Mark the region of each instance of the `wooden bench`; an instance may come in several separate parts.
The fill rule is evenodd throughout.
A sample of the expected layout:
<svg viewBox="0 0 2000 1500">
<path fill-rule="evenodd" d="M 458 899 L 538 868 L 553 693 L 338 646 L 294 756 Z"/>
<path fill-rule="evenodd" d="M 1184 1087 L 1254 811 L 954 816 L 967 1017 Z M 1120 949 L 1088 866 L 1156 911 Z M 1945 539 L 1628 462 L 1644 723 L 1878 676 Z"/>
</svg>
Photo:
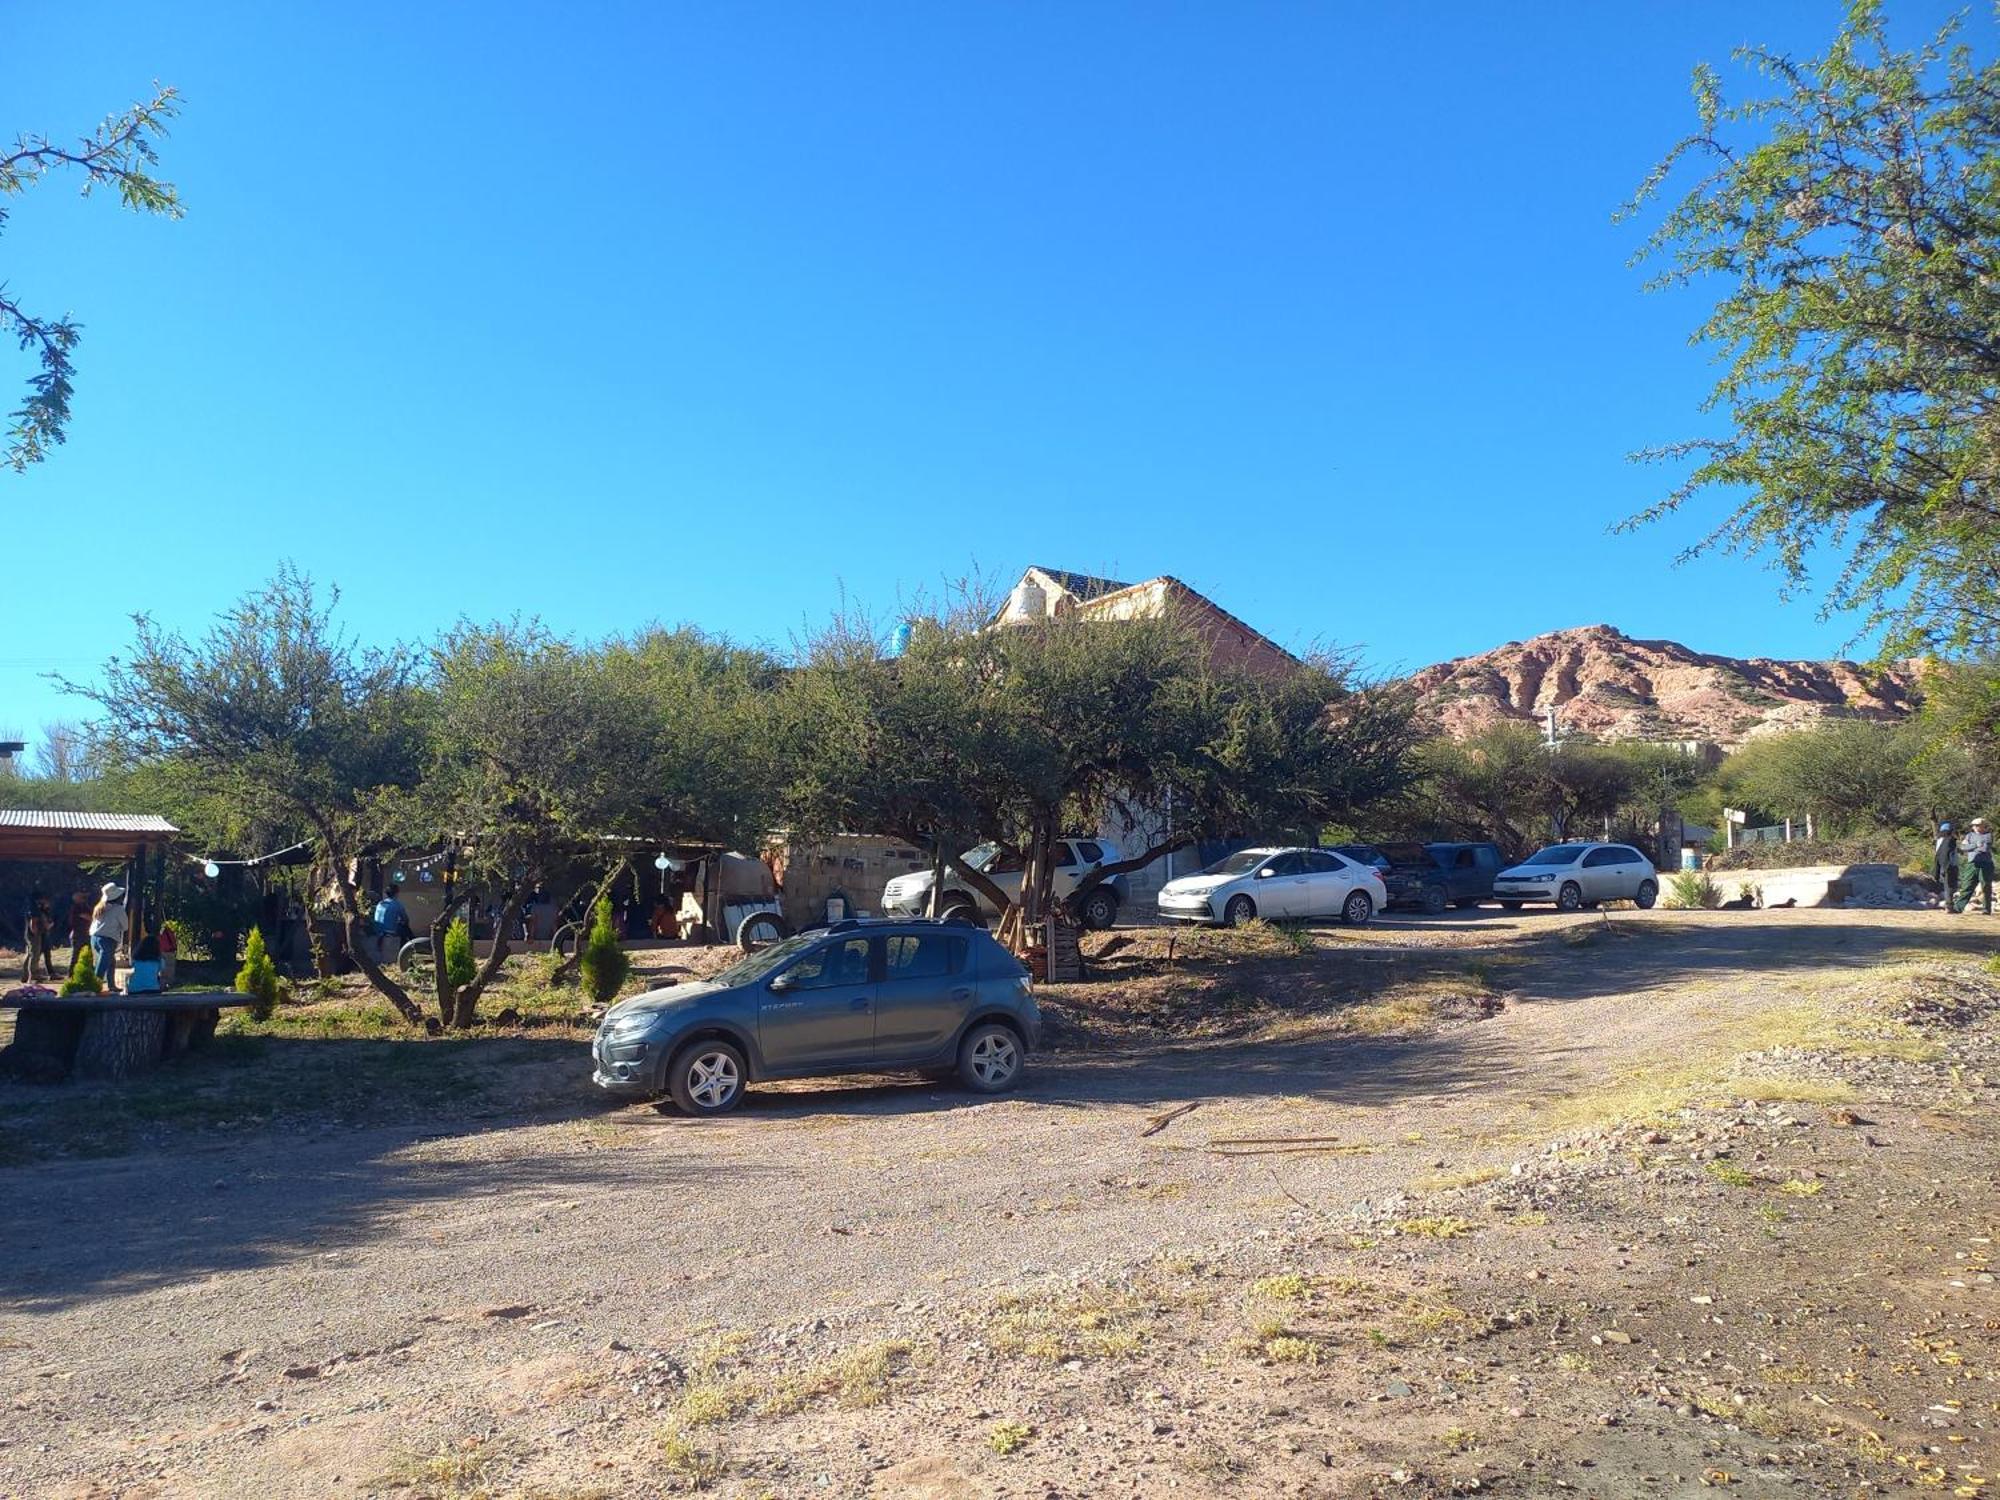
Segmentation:
<svg viewBox="0 0 2000 1500">
<path fill-rule="evenodd" d="M 169 992 L 157 994 L 55 997 L 0 1001 L 0 1007 L 19 1010 L 12 1044 L 0 1052 L 0 1068 L 29 1079 L 55 1081 L 68 1077 L 120 1080 L 213 1039 L 222 1009 L 254 1004 L 253 998 L 233 991 Z"/>
</svg>

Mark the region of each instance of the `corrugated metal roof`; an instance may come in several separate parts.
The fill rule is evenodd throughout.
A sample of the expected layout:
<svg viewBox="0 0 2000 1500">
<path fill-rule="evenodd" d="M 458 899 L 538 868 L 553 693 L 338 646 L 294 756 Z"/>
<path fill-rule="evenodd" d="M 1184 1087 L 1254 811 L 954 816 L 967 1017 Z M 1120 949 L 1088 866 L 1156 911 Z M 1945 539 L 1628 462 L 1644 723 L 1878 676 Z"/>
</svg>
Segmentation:
<svg viewBox="0 0 2000 1500">
<path fill-rule="evenodd" d="M 160 816 L 148 814 L 117 814 L 64 811 L 0 809 L 0 828 L 18 828 L 42 831 L 88 832 L 121 835 L 175 835 L 179 829 Z"/>
</svg>

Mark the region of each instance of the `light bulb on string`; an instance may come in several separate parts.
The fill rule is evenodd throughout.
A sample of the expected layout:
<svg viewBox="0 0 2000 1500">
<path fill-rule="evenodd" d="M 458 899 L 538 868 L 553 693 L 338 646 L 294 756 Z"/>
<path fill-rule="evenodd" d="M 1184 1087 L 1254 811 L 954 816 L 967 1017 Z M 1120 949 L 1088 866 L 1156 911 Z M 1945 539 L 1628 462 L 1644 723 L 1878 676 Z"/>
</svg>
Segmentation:
<svg viewBox="0 0 2000 1500">
<path fill-rule="evenodd" d="M 207 878 L 214 879 L 219 877 L 220 867 L 217 862 L 211 859 L 204 863 L 204 873 Z"/>
<path fill-rule="evenodd" d="M 671 863 L 666 853 L 663 851 L 656 856 L 654 863 L 657 870 L 665 871 L 670 868 Z"/>
</svg>

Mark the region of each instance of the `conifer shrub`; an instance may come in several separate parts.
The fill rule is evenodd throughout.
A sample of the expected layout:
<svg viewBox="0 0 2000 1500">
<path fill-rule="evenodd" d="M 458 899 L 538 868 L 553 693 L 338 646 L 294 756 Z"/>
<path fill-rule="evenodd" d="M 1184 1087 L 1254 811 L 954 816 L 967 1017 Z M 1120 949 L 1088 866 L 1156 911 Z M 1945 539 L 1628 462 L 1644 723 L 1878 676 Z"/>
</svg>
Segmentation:
<svg viewBox="0 0 2000 1500">
<path fill-rule="evenodd" d="M 630 971 L 630 960 L 619 945 L 609 898 L 603 898 L 596 903 L 593 922 L 578 963 L 584 988 L 598 1004 L 607 1004 L 616 996 Z"/>
<path fill-rule="evenodd" d="M 474 954 L 472 934 L 467 921 L 461 917 L 453 920 L 445 933 L 443 946 L 446 975 L 448 982 L 454 991 L 461 989 L 474 979 L 477 969 Z"/>
<path fill-rule="evenodd" d="M 275 965 L 269 956 L 260 928 L 252 927 L 245 946 L 245 960 L 235 977 L 235 991 L 255 998 L 249 1013 L 258 1021 L 268 1020 L 275 1010 L 279 998 L 280 980 Z"/>
<path fill-rule="evenodd" d="M 78 949 L 72 969 L 60 987 L 59 994 L 65 996 L 80 994 L 102 994 L 104 989 L 103 981 L 97 973 L 91 948 L 87 945 Z"/>
</svg>

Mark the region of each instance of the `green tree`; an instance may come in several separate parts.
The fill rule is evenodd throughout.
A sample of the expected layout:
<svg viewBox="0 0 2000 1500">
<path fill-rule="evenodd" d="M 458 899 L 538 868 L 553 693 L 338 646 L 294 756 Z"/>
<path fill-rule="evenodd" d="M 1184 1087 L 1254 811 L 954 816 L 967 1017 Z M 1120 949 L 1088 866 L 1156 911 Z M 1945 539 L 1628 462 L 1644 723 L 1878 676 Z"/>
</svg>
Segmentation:
<svg viewBox="0 0 2000 1500">
<path fill-rule="evenodd" d="M 253 997 L 251 1013 L 258 1020 L 268 1020 L 275 1010 L 280 992 L 280 981 L 275 965 L 269 956 L 260 928 L 252 926 L 246 941 L 244 960 L 233 981 L 236 992 Z"/>
<path fill-rule="evenodd" d="M 96 970 L 92 953 L 87 944 L 77 949 L 70 973 L 59 988 L 58 994 L 65 996 L 80 994 L 101 994 L 104 988 L 103 982 Z"/>
<path fill-rule="evenodd" d="M 445 934 L 443 946 L 443 957 L 447 981 L 456 991 L 472 981 L 477 971 L 470 927 L 462 916 L 451 922 Z"/>
<path fill-rule="evenodd" d="M 64 686 L 97 704 L 109 757 L 136 780 L 148 779 L 207 811 L 211 825 L 266 830 L 311 838 L 346 919 L 349 951 L 374 986 L 412 1023 L 422 1024 L 422 1010 L 376 960 L 356 879 L 362 848 L 394 827 L 388 808 L 419 774 L 430 704 L 406 650 L 361 647 L 333 622 L 334 593 L 322 598 L 310 579 L 287 566 L 272 582 L 240 599 L 197 641 L 162 629 L 146 616 L 137 617 L 132 652 L 108 663 L 99 684 Z"/>
<path fill-rule="evenodd" d="M 1618 816 L 1630 803 L 1640 779 L 1637 764 L 1623 748 L 1570 742 L 1552 751 L 1535 728 L 1520 722 L 1500 722 L 1458 741 L 1439 739 L 1425 744 L 1418 758 L 1420 782 L 1416 798 L 1417 820 L 1440 832 L 1459 837 L 1491 839 L 1511 856 L 1525 853 L 1544 840 L 1592 836 L 1593 825 Z"/>
<path fill-rule="evenodd" d="M 592 924 L 579 958 L 579 968 L 585 990 L 600 1006 L 614 999 L 629 973 L 630 961 L 620 945 L 614 923 L 609 899 L 600 899 L 595 906 Z"/>
<path fill-rule="evenodd" d="M 422 778 L 398 806 L 402 825 L 411 840 L 451 839 L 460 845 L 460 890 L 492 890 L 502 897 L 499 929 L 486 962 L 464 984 L 452 985 L 440 947 L 454 910 L 444 910 L 432 928 L 441 1022 L 471 1025 L 479 996 L 505 962 L 521 906 L 533 888 L 630 848 L 633 842 L 730 841 L 760 832 L 767 795 L 757 701 L 777 671 L 769 657 L 688 631 L 659 631 L 589 647 L 565 640 L 530 621 L 459 626 L 432 647 L 429 676 L 436 693 Z"/>
<path fill-rule="evenodd" d="M 958 857 L 967 844 L 991 838 L 1022 857 L 1021 926 L 1028 929 L 1050 905 L 1056 842 L 1062 833 L 1125 819 L 1148 843 L 1078 886 L 1073 901 L 1085 897 L 1093 883 L 1211 835 L 1289 829 L 1304 835 L 1403 784 L 1413 721 L 1407 702 L 1391 689 L 1363 689 L 1345 663 L 1328 658 L 1269 676 L 1219 666 L 1199 631 L 1172 617 L 1111 621 L 1065 616 L 995 628 L 977 600 L 960 596 L 917 617 L 906 652 L 891 658 L 867 625 L 844 618 L 815 640 L 772 714 L 788 820 L 808 835 L 841 827 L 875 829 L 931 844 L 959 877 L 1007 914 L 1009 896 Z"/>
<path fill-rule="evenodd" d="M 1653 285 L 1718 282 L 1722 296 L 1695 336 L 1718 351 L 1724 370 L 1708 403 L 1730 430 L 1645 455 L 1694 465 L 1666 499 L 1627 526 L 1673 511 L 1700 493 L 1741 497 L 1695 552 L 1714 547 L 1772 553 L 1793 587 L 1804 585 L 1816 550 L 1838 553 L 1841 565 L 1823 594 L 1827 611 L 1858 609 L 1893 649 L 1911 650 L 2000 645 L 2000 160 L 2000 61 L 1980 62 L 1955 40 L 1956 20 L 1913 52 L 1892 47 L 1879 0 L 1856 0 L 1826 54 L 1803 62 L 1753 46 L 1736 55 L 1770 86 L 1758 96 L 1727 105 L 1717 73 L 1703 65 L 1693 82 L 1700 125 L 1650 174 L 1629 211 L 1637 211 L 1687 170 L 1702 174 L 1654 227 L 1642 256 L 1662 265 Z"/>
<path fill-rule="evenodd" d="M 1926 822 L 1915 765 L 1921 750 L 1921 732 L 1914 726 L 1859 720 L 1828 720 L 1812 727 L 1753 739 L 1726 760 L 1718 773 L 1722 789 L 1734 803 L 1770 823 L 1812 816 L 1816 832 L 1825 837 L 1854 837 L 1921 827 Z"/>
<path fill-rule="evenodd" d="M 126 209 L 178 218 L 183 211 L 175 187 L 153 175 L 157 160 L 154 146 L 180 108 L 176 90 L 160 87 L 153 96 L 113 116 L 73 145 L 59 146 L 44 136 L 23 134 L 0 160 L 0 198 L 17 195 L 55 171 L 68 170 L 80 174 L 85 195 L 99 189 L 113 189 Z M 74 381 L 74 355 L 82 329 L 71 317 L 43 318 L 29 313 L 0 280 L 0 335 L 12 335 L 24 351 L 32 352 L 39 369 L 29 380 L 26 400 L 14 413 L 1 460 L 18 472 L 45 458 L 50 447 L 65 441 Z M 0 232 L 6 228 L 8 210 L 0 205 Z"/>
</svg>

